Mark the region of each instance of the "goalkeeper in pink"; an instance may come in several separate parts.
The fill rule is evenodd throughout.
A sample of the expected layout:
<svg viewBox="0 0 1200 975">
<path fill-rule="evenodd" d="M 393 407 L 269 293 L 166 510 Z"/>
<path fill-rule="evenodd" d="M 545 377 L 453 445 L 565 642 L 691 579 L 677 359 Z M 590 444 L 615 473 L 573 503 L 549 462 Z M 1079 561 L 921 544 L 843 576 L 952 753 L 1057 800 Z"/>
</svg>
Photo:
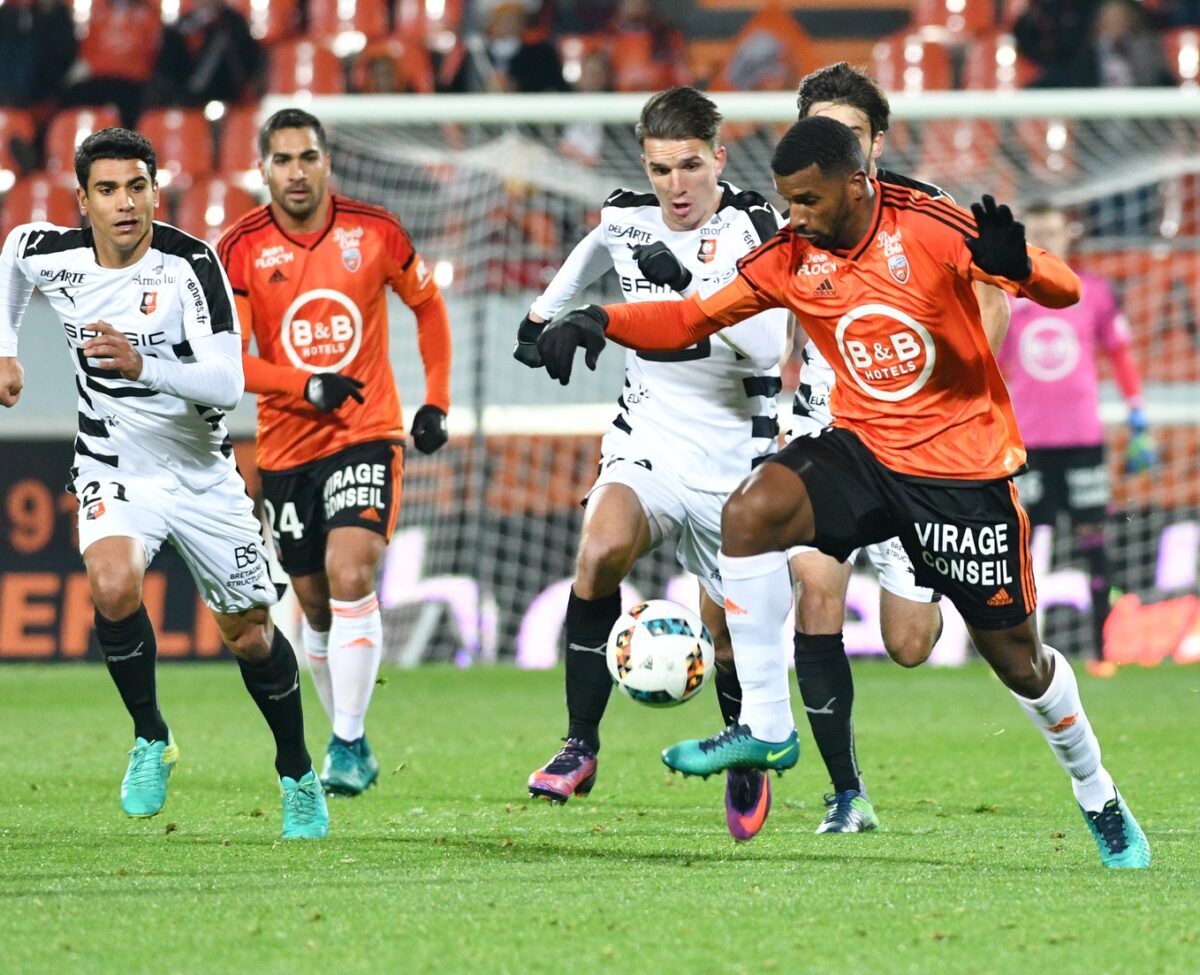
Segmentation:
<svg viewBox="0 0 1200 975">
<path fill-rule="evenodd" d="M 1052 525 L 1065 513 L 1071 529 L 1074 551 L 1085 564 L 1090 578 L 1094 659 L 1088 661 L 1087 670 L 1095 676 L 1112 676 L 1117 666 L 1103 657 L 1103 630 L 1110 606 L 1110 571 L 1105 534 L 1106 515 L 1111 498 L 1109 471 L 1105 458 L 1103 426 L 1099 414 L 1098 356 L 1102 351 L 1110 361 L 1117 384 L 1127 404 L 1130 437 L 1125 466 L 1127 473 L 1143 473 L 1155 463 L 1155 452 L 1142 408 L 1139 375 L 1132 356 L 1130 327 L 1108 283 L 1096 275 L 1078 272 L 1084 287 L 1081 301 L 1067 308 L 1049 310 L 1025 298 L 1010 298 L 1012 310 L 1009 332 L 997 358 L 1009 388 L 1020 430 L 1028 450 L 1028 472 L 1017 478 L 1020 498 L 1033 523 Z M 1023 216 L 1028 241 L 1061 256 L 1069 250 L 1070 234 L 1065 212 L 1048 202 L 1028 206 Z"/>
</svg>

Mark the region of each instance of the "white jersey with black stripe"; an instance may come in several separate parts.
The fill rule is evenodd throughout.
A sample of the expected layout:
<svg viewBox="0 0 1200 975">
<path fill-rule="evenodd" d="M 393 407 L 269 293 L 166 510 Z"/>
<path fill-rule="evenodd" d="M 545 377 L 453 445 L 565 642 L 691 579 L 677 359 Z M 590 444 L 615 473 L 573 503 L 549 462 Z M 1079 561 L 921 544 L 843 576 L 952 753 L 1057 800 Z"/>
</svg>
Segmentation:
<svg viewBox="0 0 1200 975">
<path fill-rule="evenodd" d="M 786 345 L 787 311 L 775 308 L 732 326 L 688 349 L 670 354 L 627 351 L 624 390 L 618 401 L 619 412 L 601 446 L 604 455 L 668 467 L 693 489 L 726 493 L 738 485 L 755 464 L 776 450 L 777 396 L 781 386 L 778 364 Z M 620 189 L 611 194 L 602 207 L 600 223 L 576 247 L 531 309 L 542 318 L 551 319 L 577 294 L 611 267 L 615 270 L 626 301 L 678 300 L 695 290 L 703 279 L 725 273 L 738 259 L 775 234 L 785 221 L 760 195 L 721 182 L 722 197 L 716 213 L 706 224 L 692 231 L 673 231 L 666 226 L 657 197 L 651 193 Z M 645 280 L 632 256 L 633 247 L 662 240 L 692 275 L 692 282 L 683 295 Z"/>
<path fill-rule="evenodd" d="M 214 252 L 207 244 L 169 225 L 154 222 L 150 249 L 136 264 L 116 270 L 98 265 L 90 229 L 69 229 L 38 221 L 13 229 L 0 253 L 0 355 L 16 355 L 17 330 L 34 287 L 46 297 L 62 323 L 75 370 L 78 399 L 78 435 L 75 443 L 76 465 L 102 465 L 127 474 L 148 475 L 167 469 L 197 487 L 218 480 L 236 469 L 222 410 L 150 388 L 143 382 L 124 379 L 116 371 L 97 367 L 84 356 L 81 345 L 94 333 L 85 326 L 103 320 L 123 333 L 142 356 L 168 364 L 194 361 L 191 343 L 224 333 L 239 334 L 232 293 Z"/>
</svg>

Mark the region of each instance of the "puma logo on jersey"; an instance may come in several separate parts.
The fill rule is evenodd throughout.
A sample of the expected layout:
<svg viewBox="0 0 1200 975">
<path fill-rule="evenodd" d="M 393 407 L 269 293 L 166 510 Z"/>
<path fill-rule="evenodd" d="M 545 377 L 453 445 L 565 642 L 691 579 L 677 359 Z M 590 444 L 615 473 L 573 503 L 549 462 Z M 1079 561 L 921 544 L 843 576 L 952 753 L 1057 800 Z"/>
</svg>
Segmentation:
<svg viewBox="0 0 1200 975">
<path fill-rule="evenodd" d="M 831 297 L 836 296 L 837 292 L 836 288 L 830 278 L 826 277 L 822 281 L 815 289 L 813 293 L 815 297 Z"/>
</svg>

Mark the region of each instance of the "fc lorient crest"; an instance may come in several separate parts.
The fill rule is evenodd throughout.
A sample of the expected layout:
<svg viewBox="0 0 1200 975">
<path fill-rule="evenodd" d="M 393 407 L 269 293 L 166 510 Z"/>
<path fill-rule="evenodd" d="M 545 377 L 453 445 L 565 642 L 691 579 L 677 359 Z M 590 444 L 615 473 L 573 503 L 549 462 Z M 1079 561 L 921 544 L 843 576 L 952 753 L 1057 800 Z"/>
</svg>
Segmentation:
<svg viewBox="0 0 1200 975">
<path fill-rule="evenodd" d="M 881 230 L 877 238 L 877 245 L 883 249 L 889 272 L 896 281 L 903 285 L 908 282 L 910 271 L 910 266 L 904 253 L 901 238 L 901 232 L 898 228 L 894 234 Z"/>
<path fill-rule="evenodd" d="M 910 266 L 905 255 L 902 252 L 888 258 L 888 269 L 894 279 L 902 285 L 908 282 Z"/>
</svg>

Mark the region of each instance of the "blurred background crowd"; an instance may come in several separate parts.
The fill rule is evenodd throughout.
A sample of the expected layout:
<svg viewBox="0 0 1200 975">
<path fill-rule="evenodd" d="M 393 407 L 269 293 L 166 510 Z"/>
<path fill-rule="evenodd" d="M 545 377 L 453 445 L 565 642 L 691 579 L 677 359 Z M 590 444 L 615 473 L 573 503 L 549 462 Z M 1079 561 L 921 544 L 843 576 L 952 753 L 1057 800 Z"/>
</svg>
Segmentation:
<svg viewBox="0 0 1200 975">
<path fill-rule="evenodd" d="M 166 183 L 199 191 L 173 217 L 194 232 L 203 233 L 203 215 L 214 199 L 233 214 L 254 202 L 241 175 L 254 170 L 252 134 L 258 100 L 266 93 L 363 93 L 647 91 L 687 82 L 712 90 L 788 90 L 808 70 L 839 59 L 867 65 L 888 91 L 1197 85 L 1200 0 L 926 0 L 840 3 L 733 0 L 162 0 L 0 0 L 0 184 L 5 228 L 41 213 L 56 221 L 70 204 L 71 149 L 79 132 L 114 123 L 138 128 L 158 146 Z M 563 141 L 562 152 L 587 165 L 598 155 L 597 130 L 580 124 Z"/>
</svg>

